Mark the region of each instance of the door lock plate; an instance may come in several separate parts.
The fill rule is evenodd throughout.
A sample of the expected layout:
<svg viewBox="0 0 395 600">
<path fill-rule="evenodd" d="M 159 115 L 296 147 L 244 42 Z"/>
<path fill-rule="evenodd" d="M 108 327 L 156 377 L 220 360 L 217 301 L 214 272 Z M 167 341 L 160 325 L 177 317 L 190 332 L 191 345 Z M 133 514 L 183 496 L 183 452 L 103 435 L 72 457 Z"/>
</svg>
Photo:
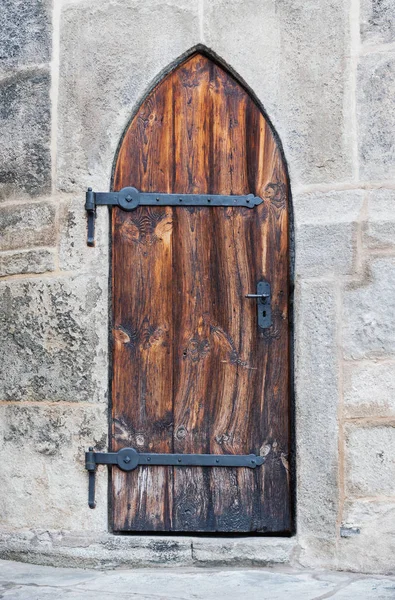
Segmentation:
<svg viewBox="0 0 395 600">
<path fill-rule="evenodd" d="M 271 288 L 269 282 L 262 280 L 257 283 L 257 290 L 256 294 L 247 294 L 245 298 L 253 298 L 257 300 L 257 306 L 258 326 L 260 329 L 264 329 L 269 328 L 272 324 L 271 297 Z"/>
</svg>

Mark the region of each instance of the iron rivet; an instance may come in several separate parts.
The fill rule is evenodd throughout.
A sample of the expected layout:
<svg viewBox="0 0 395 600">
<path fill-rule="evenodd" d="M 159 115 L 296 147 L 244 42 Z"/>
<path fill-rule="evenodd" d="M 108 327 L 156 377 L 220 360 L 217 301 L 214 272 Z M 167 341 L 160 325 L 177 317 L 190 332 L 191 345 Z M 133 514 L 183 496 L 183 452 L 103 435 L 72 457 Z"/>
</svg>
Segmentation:
<svg viewBox="0 0 395 600">
<path fill-rule="evenodd" d="M 151 460 L 151 458 L 149 457 L 147 457 L 147 462 L 150 462 Z"/>
<path fill-rule="evenodd" d="M 179 202 L 182 202 L 182 198 L 179 198 Z"/>
<path fill-rule="evenodd" d="M 127 456 L 123 459 L 125 463 L 129 463 L 131 459 L 129 458 L 131 457 Z"/>
<path fill-rule="evenodd" d="M 158 198 L 157 196 L 156 201 L 159 202 L 160 200 L 159 196 Z"/>
<path fill-rule="evenodd" d="M 178 462 L 181 463 L 181 458 L 178 458 Z"/>
<path fill-rule="evenodd" d="M 132 196 L 131 195 L 127 195 L 126 197 L 126 201 L 129 202 L 133 201 L 132 200 Z"/>
<path fill-rule="evenodd" d="M 216 459 L 216 463 L 219 463 L 220 462 L 219 459 Z"/>
<path fill-rule="evenodd" d="M 257 461 L 253 460 L 252 459 L 251 464 L 255 464 L 255 462 Z"/>
</svg>

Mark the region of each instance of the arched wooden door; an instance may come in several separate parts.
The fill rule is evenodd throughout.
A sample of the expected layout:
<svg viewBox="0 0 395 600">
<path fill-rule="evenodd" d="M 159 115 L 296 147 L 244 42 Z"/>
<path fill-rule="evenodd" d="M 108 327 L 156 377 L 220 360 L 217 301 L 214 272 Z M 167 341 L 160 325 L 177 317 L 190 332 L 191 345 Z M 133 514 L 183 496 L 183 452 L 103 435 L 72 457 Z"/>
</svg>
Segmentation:
<svg viewBox="0 0 395 600">
<path fill-rule="evenodd" d="M 112 474 L 113 530 L 118 531 L 205 532 L 289 532 L 291 528 L 289 453 L 290 449 L 289 334 L 288 311 L 289 296 L 288 193 L 285 166 L 273 133 L 256 103 L 225 69 L 197 52 L 165 77 L 145 100 L 126 131 L 116 162 L 113 190 L 132 185 L 142 191 L 211 194 L 257 194 L 265 201 L 252 209 L 241 207 L 140 207 L 130 213 L 114 207 L 112 225 L 113 362 L 112 397 L 112 451 L 131 446 L 142 452 L 230 454 L 254 454 L 266 456 L 265 464 L 253 470 L 248 468 L 145 466 L 128 473 L 114 468 Z M 258 327 L 256 301 L 245 297 L 247 293 L 254 293 L 263 278 L 271 284 L 273 325 L 263 330 Z"/>
</svg>

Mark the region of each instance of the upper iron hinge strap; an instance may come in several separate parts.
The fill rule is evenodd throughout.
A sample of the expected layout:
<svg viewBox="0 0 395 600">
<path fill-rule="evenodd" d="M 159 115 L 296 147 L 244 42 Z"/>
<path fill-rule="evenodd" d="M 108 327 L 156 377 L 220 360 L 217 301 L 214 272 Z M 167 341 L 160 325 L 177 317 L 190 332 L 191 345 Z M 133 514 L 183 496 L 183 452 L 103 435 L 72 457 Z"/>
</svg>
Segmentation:
<svg viewBox="0 0 395 600">
<path fill-rule="evenodd" d="M 93 192 L 91 187 L 86 193 L 86 197 L 85 208 L 88 214 L 88 238 L 87 243 L 90 247 L 94 245 L 94 221 L 96 213 L 96 206 L 101 205 L 117 206 L 127 211 L 133 210 L 140 206 L 178 206 L 182 207 L 195 206 L 204 206 L 208 207 L 223 206 L 239 206 L 252 208 L 262 203 L 263 199 L 252 194 L 244 195 L 223 195 L 201 194 L 178 194 L 149 192 L 141 192 L 133 187 L 127 187 L 117 192 Z"/>
</svg>

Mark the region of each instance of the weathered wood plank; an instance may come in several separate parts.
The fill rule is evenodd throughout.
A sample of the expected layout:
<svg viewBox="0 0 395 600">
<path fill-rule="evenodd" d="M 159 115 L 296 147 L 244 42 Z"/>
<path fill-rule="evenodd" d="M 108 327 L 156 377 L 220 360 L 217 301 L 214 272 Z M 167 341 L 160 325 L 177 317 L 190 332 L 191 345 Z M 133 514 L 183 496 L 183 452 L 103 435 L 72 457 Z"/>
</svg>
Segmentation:
<svg viewBox="0 0 395 600">
<path fill-rule="evenodd" d="M 113 262 L 112 267 L 113 289 L 113 436 L 112 443 L 114 450 L 130 445 L 142 451 L 171 452 L 173 420 L 172 396 L 173 390 L 173 359 L 172 210 L 164 207 L 144 207 L 128 213 L 116 208 L 113 214 Z M 143 191 L 161 190 L 170 191 L 172 185 L 173 93 L 171 81 L 165 81 L 156 94 L 152 95 L 139 110 L 121 148 L 116 168 L 114 188 L 119 189 L 127 185 L 132 185 Z M 172 470 L 158 467 L 145 467 L 128 474 L 113 468 L 114 529 L 155 530 L 162 527 L 171 528 L 172 484 Z"/>
</svg>

